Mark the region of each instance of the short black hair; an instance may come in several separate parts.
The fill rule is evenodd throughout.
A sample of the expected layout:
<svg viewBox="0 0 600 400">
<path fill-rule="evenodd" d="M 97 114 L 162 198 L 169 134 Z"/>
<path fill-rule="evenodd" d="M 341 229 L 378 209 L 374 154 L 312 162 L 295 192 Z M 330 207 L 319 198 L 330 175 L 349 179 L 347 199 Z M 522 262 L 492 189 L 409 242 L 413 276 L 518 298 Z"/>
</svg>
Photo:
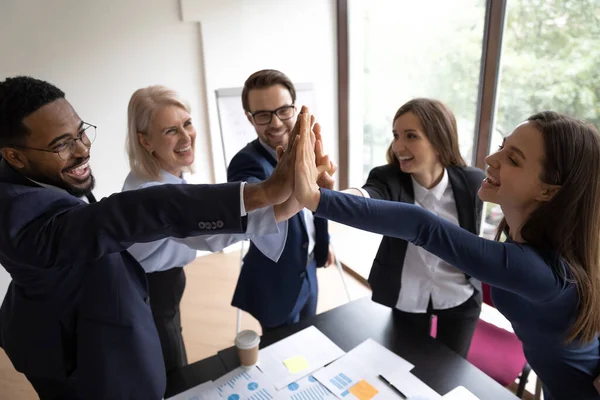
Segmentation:
<svg viewBox="0 0 600 400">
<path fill-rule="evenodd" d="M 0 83 L 0 148 L 6 147 L 12 144 L 22 144 L 29 132 L 22 120 L 43 106 L 56 100 L 65 97 L 65 93 L 50 83 L 27 76 L 19 76 L 8 78 Z"/>
</svg>

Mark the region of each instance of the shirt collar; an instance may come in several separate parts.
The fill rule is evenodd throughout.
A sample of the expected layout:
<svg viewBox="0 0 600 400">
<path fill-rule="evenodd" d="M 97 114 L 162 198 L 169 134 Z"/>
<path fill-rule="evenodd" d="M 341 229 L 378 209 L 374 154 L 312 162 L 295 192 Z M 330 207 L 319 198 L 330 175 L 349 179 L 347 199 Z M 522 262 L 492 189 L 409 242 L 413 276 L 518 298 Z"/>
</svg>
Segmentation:
<svg viewBox="0 0 600 400">
<path fill-rule="evenodd" d="M 269 153 L 274 159 L 276 162 L 277 160 L 277 152 L 271 147 L 259 138 L 259 142 Z"/>
<path fill-rule="evenodd" d="M 184 184 L 187 182 L 182 177 L 178 177 L 170 173 L 165 170 L 161 169 L 162 181 L 163 182 L 167 184 Z"/>
<path fill-rule="evenodd" d="M 438 202 L 441 199 L 449 184 L 448 174 L 446 169 L 444 169 L 442 179 L 437 185 L 430 189 L 428 189 L 422 186 L 411 176 L 415 196 L 415 200 L 420 203 L 424 201 L 428 194 L 432 194 Z"/>
</svg>

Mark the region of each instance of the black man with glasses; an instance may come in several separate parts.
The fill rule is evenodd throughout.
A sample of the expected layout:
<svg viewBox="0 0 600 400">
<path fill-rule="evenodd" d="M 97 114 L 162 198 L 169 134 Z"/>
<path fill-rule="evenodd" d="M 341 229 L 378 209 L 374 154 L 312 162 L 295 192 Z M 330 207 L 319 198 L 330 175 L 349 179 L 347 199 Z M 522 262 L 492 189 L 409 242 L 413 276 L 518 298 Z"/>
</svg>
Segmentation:
<svg viewBox="0 0 600 400">
<path fill-rule="evenodd" d="M 329 237 L 326 219 L 313 218 L 312 212 L 304 209 L 288 220 L 286 245 L 278 261 L 274 262 L 266 256 L 252 243 L 245 257 L 231 305 L 249 313 L 259 321 L 264 332 L 297 322 L 302 319 L 316 314 L 318 291 L 316 268 L 328 265 L 332 262 L 333 253 L 329 250 Z M 229 165 L 227 173 L 229 182 L 238 181 L 259 182 L 269 178 L 277 164 L 277 146 L 287 147 L 290 134 L 297 120 L 296 93 L 293 83 L 284 73 L 274 70 L 261 70 L 253 74 L 246 80 L 242 93 L 242 105 L 249 121 L 257 132 L 258 138 L 248 144 L 234 156 Z"/>
<path fill-rule="evenodd" d="M 46 82 L 29 77 L 15 77 L 0 81 L 0 150 L 0 263 L 11 276 L 12 281 L 0 308 L 0 344 L 16 370 L 25 375 L 42 400 L 68 399 L 159 400 L 163 398 L 166 386 L 166 374 L 160 342 L 152 315 L 145 271 L 127 250 L 133 243 L 145 243 L 169 237 L 183 238 L 191 236 L 244 233 L 247 227 L 247 212 L 285 202 L 292 195 L 294 154 L 285 153 L 271 179 L 261 183 L 230 183 L 218 185 L 163 185 L 116 194 L 88 205 L 80 198 L 90 194 L 95 182 L 90 167 L 90 148 L 95 137 L 96 126 L 83 122 L 60 89 Z"/>
</svg>

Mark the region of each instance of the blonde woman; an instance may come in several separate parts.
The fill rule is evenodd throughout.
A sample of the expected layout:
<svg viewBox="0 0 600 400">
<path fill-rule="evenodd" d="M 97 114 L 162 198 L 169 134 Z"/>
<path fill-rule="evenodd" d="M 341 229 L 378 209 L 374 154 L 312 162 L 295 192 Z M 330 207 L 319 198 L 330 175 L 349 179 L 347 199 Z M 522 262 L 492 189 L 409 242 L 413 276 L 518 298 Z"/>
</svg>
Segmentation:
<svg viewBox="0 0 600 400">
<path fill-rule="evenodd" d="M 196 250 L 218 251 L 235 242 L 252 237 L 254 242 L 268 258 L 277 261 L 284 248 L 288 221 L 277 223 L 287 219 L 284 205 L 260 209 L 248 214 L 246 234 L 203 236 L 184 239 L 170 238 L 142 244 L 135 244 L 128 250 L 138 261 L 147 273 L 151 308 L 161 343 L 167 374 L 177 368 L 188 364 L 183 340 L 180 316 L 180 302 L 184 291 L 186 279 L 183 267 L 196 258 Z M 163 184 L 185 184 L 183 173 L 193 169 L 196 133 L 190 113 L 190 106 L 174 91 L 162 86 L 151 86 L 136 91 L 131 97 L 128 108 L 128 133 L 126 144 L 131 170 L 124 183 L 123 191 L 132 190 Z M 210 229 L 219 229 L 217 225 Z M 208 228 L 212 223 L 206 222 Z"/>
</svg>

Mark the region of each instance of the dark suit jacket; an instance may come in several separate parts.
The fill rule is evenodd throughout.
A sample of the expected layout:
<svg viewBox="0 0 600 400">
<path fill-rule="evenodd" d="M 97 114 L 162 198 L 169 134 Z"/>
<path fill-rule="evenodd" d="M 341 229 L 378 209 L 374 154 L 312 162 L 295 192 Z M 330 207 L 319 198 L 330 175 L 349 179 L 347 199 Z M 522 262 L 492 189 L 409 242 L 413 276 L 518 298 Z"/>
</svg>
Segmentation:
<svg viewBox="0 0 600 400">
<path fill-rule="evenodd" d="M 396 307 L 401 286 L 402 271 L 408 242 L 401 239 L 384 236 L 377 253 L 368 279 L 372 289 L 372 300 L 381 304 L 391 307 Z M 457 209 L 459 225 L 463 228 L 478 235 L 480 228 L 483 203 L 479 198 L 477 193 L 485 176 L 484 172 L 479 169 L 470 167 L 447 167 L 449 181 L 452 187 Z M 363 187 L 373 199 L 377 199 L 410 203 L 414 203 L 414 192 L 410 174 L 403 173 L 398 166 L 390 164 L 374 168 L 370 173 L 366 183 Z M 468 277 L 476 290 L 481 291 L 481 282 Z"/>
<path fill-rule="evenodd" d="M 303 216 L 299 213 L 288 221 L 288 230 L 285 248 L 277 264 L 266 257 L 252 243 L 245 258 L 233 299 L 232 305 L 248 312 L 265 326 L 276 326 L 282 324 L 291 313 L 299 295 L 304 277 L 308 276 L 312 289 L 316 290 L 317 286 L 315 266 L 307 268 L 307 256 L 308 238 Z M 238 152 L 228 166 L 228 182 L 245 181 L 250 183 L 263 181 L 272 174 L 276 165 L 276 161 L 257 139 Z M 314 249 L 314 256 L 317 266 L 323 266 L 327 259 L 329 243 L 326 219 L 315 218 L 316 241 Z"/>
<path fill-rule="evenodd" d="M 204 234 L 244 232 L 246 221 L 240 215 L 239 185 L 230 184 L 209 186 L 193 185 L 167 185 L 117 194 L 93 204 L 88 204 L 60 190 L 40 187 L 27 179 L 2 160 L 0 164 L 0 262 L 13 278 L 0 310 L 0 343 L 17 370 L 32 378 L 52 380 L 64 387 L 64 399 L 121 399 L 158 400 L 164 395 L 166 381 L 161 349 L 150 308 L 145 273 L 139 263 L 125 250 L 134 242 L 147 242 L 171 236 L 182 237 Z M 198 223 L 205 221 L 215 221 L 217 230 L 199 229 Z"/>
</svg>

